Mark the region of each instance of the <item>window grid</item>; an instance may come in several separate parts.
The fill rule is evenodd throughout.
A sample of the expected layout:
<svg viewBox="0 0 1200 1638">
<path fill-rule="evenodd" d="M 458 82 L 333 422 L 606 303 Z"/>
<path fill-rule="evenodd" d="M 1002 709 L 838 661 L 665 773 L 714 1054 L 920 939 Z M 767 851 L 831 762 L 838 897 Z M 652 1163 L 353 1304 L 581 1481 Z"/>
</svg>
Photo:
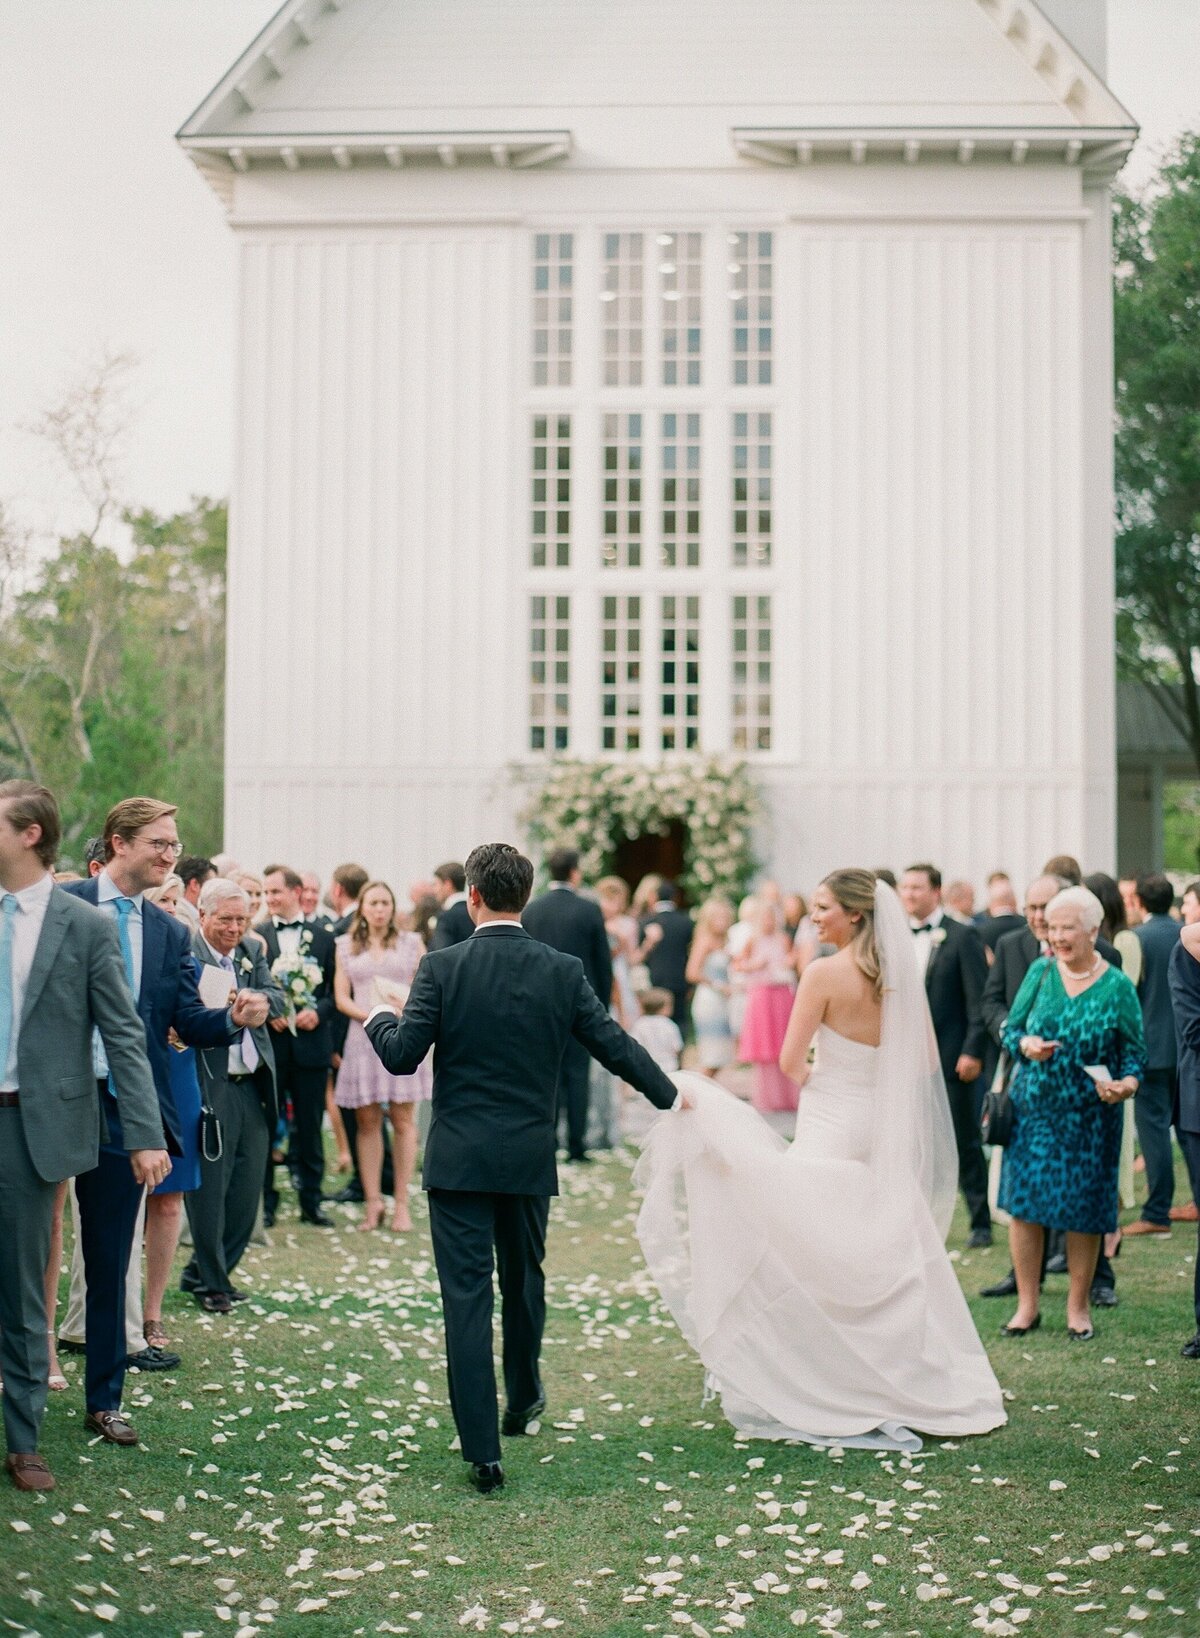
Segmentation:
<svg viewBox="0 0 1200 1638">
<path fill-rule="evenodd" d="M 771 597 L 737 595 L 732 598 L 732 669 L 731 674 L 732 750 L 745 752 L 770 751 L 772 735 L 772 646 Z"/>
<path fill-rule="evenodd" d="M 631 752 L 640 750 L 642 677 L 641 658 L 641 597 L 634 596 L 604 596 L 601 601 L 602 618 L 601 631 L 602 664 L 601 669 L 601 746 L 604 751 Z"/>
<path fill-rule="evenodd" d="M 571 419 L 569 415 L 550 416 L 538 415 L 532 418 L 531 459 L 531 565 L 535 568 L 554 567 L 565 568 L 570 566 L 571 510 Z"/>
<path fill-rule="evenodd" d="M 735 566 L 765 567 L 771 563 L 773 532 L 772 495 L 772 415 L 767 412 L 735 412 L 732 418 L 732 559 Z"/>
<path fill-rule="evenodd" d="M 570 386 L 572 381 L 573 315 L 573 235 L 569 233 L 540 233 L 533 236 L 532 329 L 533 346 L 532 379 L 534 386 Z"/>
<path fill-rule="evenodd" d="M 729 264 L 732 329 L 733 385 L 770 385 L 772 378 L 773 323 L 772 267 L 773 259 L 773 234 L 768 231 L 735 233 L 730 235 L 731 258 Z"/>
<path fill-rule="evenodd" d="M 662 566 L 669 568 L 683 566 L 694 568 L 700 565 L 701 535 L 700 490 L 701 472 L 701 416 L 697 413 L 667 413 L 662 416 L 661 534 L 660 549 Z"/>
<path fill-rule="evenodd" d="M 700 741 L 700 597 L 668 595 L 661 598 L 660 650 L 661 714 L 660 738 L 662 750 L 698 749 Z"/>
<path fill-rule="evenodd" d="M 604 386 L 641 386 L 643 379 L 644 322 L 644 234 L 637 233 L 606 233 L 603 238 L 602 321 L 602 378 Z"/>
<path fill-rule="evenodd" d="M 698 233 L 664 233 L 657 236 L 662 344 L 662 384 L 666 386 L 701 385 L 702 308 L 702 235 Z"/>
<path fill-rule="evenodd" d="M 602 565 L 607 568 L 639 568 L 642 562 L 642 516 L 643 418 L 640 414 L 606 413 L 603 418 L 603 512 Z"/>
<path fill-rule="evenodd" d="M 570 600 L 568 596 L 535 596 L 530 597 L 530 749 L 534 751 L 563 751 L 569 749 L 570 639 L 569 630 Z"/>
</svg>

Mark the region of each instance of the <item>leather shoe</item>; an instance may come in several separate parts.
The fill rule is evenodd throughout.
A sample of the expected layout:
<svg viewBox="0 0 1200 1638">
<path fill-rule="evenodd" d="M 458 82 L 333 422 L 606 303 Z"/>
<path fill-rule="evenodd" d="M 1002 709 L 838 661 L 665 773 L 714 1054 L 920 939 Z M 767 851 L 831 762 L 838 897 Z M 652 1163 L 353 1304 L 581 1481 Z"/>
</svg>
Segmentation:
<svg viewBox="0 0 1200 1638">
<path fill-rule="evenodd" d="M 6 1457 L 5 1465 L 14 1486 L 19 1490 L 29 1492 L 47 1492 L 55 1490 L 55 1481 L 45 1461 L 36 1454 L 9 1453 Z"/>
<path fill-rule="evenodd" d="M 992 1229 L 990 1227 L 975 1229 L 970 1233 L 967 1243 L 968 1249 L 984 1249 L 992 1246 L 993 1242 Z"/>
<path fill-rule="evenodd" d="M 1068 1273 L 1068 1268 L 1065 1254 L 1060 1252 L 1050 1257 L 1046 1263 L 1046 1273 L 1058 1275 Z"/>
<path fill-rule="evenodd" d="M 470 1481 L 481 1494 L 488 1494 L 504 1486 L 504 1473 L 500 1462 L 471 1464 Z"/>
<path fill-rule="evenodd" d="M 219 1291 L 199 1291 L 194 1294 L 197 1304 L 206 1312 L 216 1314 L 228 1314 L 232 1308 L 232 1300 L 227 1293 Z"/>
<path fill-rule="evenodd" d="M 1068 1341 L 1085 1341 L 1092 1340 L 1095 1335 L 1094 1327 L 1090 1326 L 1083 1329 L 1079 1329 L 1068 1327 Z"/>
<path fill-rule="evenodd" d="M 276 1216 L 275 1211 L 264 1210 L 262 1217 L 262 1225 L 264 1229 L 270 1229 L 275 1226 Z"/>
<path fill-rule="evenodd" d="M 546 1409 L 546 1399 L 542 1394 L 525 1412 L 517 1412 L 506 1408 L 501 1423 L 501 1432 L 506 1436 L 518 1436 L 526 1433 L 530 1424 L 536 1421 Z"/>
<path fill-rule="evenodd" d="M 85 1428 L 90 1432 L 98 1435 L 106 1441 L 121 1446 L 134 1446 L 138 1444 L 138 1434 L 120 1412 L 99 1411 L 87 1413 L 85 1417 Z"/>
<path fill-rule="evenodd" d="M 60 1354 L 86 1356 L 86 1347 L 85 1343 L 59 1337 L 56 1341 L 56 1351 Z"/>
<path fill-rule="evenodd" d="M 1010 1272 L 1006 1277 L 993 1284 L 981 1289 L 980 1296 L 984 1298 L 997 1298 L 1013 1296 L 1017 1295 L 1017 1286 L 1014 1273 Z"/>
<path fill-rule="evenodd" d="M 1124 1236 L 1142 1236 L 1151 1235 L 1167 1237 L 1171 1235 L 1171 1227 L 1169 1222 L 1160 1224 L 1142 1218 L 1124 1227 L 1123 1232 Z"/>
<path fill-rule="evenodd" d="M 1114 1288 L 1109 1286 L 1096 1284 L 1091 1287 L 1089 1300 L 1091 1305 L 1095 1307 L 1112 1308 L 1118 1306 L 1118 1296 Z"/>
<path fill-rule="evenodd" d="M 147 1346 L 144 1350 L 127 1355 L 125 1363 L 127 1368 L 145 1372 L 172 1371 L 178 1368 L 181 1363 L 181 1355 L 165 1350 L 159 1347 Z"/>
<path fill-rule="evenodd" d="M 301 1221 L 307 1225 L 322 1228 L 332 1228 L 336 1227 L 335 1221 L 319 1209 L 313 1213 L 301 1213 Z"/>
<path fill-rule="evenodd" d="M 354 1203 L 360 1204 L 364 1202 L 364 1195 L 361 1185 L 356 1179 L 348 1183 L 335 1193 L 324 1197 L 326 1201 L 339 1204 Z"/>
<path fill-rule="evenodd" d="M 1190 1359 L 1200 1360 L 1200 1330 L 1194 1337 L 1182 1347 L 1181 1352 L 1182 1357 Z"/>
<path fill-rule="evenodd" d="M 250 1300 L 250 1293 L 244 1290 L 234 1287 L 229 1290 L 228 1295 L 231 1302 L 235 1304 Z"/>
</svg>

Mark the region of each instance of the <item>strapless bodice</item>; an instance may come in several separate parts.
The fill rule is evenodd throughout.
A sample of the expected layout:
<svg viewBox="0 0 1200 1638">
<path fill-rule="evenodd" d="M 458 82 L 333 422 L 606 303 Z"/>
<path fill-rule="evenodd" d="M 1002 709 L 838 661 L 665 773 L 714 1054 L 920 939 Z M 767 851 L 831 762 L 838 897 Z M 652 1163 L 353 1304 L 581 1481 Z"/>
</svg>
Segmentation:
<svg viewBox="0 0 1200 1638">
<path fill-rule="evenodd" d="M 870 1155 L 879 1049 L 845 1038 L 822 1023 L 815 1037 L 815 1064 L 801 1095 L 793 1146 L 796 1159 L 815 1159 L 823 1156 L 864 1161 Z"/>
<path fill-rule="evenodd" d="M 871 1084 L 874 1080 L 879 1051 L 878 1047 L 854 1041 L 821 1024 L 815 1036 L 815 1056 L 814 1073 L 824 1077 L 844 1076 L 855 1084 Z"/>
</svg>

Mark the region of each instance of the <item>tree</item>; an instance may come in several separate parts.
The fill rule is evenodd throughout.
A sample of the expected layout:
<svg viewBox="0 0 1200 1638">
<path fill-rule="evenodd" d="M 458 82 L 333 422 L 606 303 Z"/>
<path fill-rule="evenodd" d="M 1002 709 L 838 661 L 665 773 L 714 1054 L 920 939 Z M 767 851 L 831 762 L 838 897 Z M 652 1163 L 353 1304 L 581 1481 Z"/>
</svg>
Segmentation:
<svg viewBox="0 0 1200 1638">
<path fill-rule="evenodd" d="M 1171 723 L 1186 737 L 1200 775 L 1200 133 L 1184 135 L 1145 197 L 1118 196 L 1115 217 L 1116 474 L 1117 514 L 1116 571 L 1118 664 L 1123 673 L 1148 685 Z"/>
</svg>

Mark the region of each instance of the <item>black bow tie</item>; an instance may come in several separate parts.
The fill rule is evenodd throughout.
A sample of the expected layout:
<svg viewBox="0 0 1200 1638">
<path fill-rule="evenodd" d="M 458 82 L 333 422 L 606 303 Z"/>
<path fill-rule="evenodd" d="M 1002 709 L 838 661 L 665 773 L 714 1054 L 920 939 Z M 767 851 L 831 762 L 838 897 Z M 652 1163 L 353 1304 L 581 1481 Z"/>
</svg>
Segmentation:
<svg viewBox="0 0 1200 1638">
<path fill-rule="evenodd" d="M 912 927 L 913 935 L 925 932 L 931 932 L 933 929 L 933 924 L 928 922 Z"/>
<path fill-rule="evenodd" d="M 294 920 L 296 921 L 278 922 L 276 924 L 277 930 L 300 929 L 306 924 L 301 920 Z"/>
</svg>

